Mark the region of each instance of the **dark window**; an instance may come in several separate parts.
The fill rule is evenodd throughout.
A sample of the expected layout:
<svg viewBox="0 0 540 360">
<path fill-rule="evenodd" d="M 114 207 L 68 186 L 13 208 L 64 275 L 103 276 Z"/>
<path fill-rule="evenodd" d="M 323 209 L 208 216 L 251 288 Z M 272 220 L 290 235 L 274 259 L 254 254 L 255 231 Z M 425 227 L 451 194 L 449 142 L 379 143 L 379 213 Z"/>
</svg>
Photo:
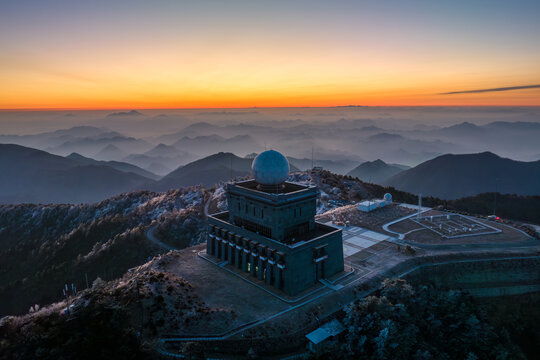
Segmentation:
<svg viewBox="0 0 540 360">
<path fill-rule="evenodd" d="M 261 210 L 261 218 L 265 219 L 264 218 L 264 210 Z"/>
<path fill-rule="evenodd" d="M 256 209 L 257 208 L 253 207 L 253 216 L 256 216 Z"/>
<path fill-rule="evenodd" d="M 272 232 L 270 228 L 259 224 L 257 224 L 248 220 L 243 219 L 239 217 L 234 217 L 234 221 L 235 225 L 242 227 L 247 230 L 254 232 L 266 237 L 271 238 L 272 236 Z"/>
<path fill-rule="evenodd" d="M 241 205 L 239 201 L 238 206 L 238 211 L 242 210 L 241 209 Z"/>
<path fill-rule="evenodd" d="M 300 208 L 299 211 L 299 215 L 302 216 L 302 208 Z"/>
<path fill-rule="evenodd" d="M 245 208 L 245 213 L 248 213 L 248 206 L 246 203 Z"/>
</svg>

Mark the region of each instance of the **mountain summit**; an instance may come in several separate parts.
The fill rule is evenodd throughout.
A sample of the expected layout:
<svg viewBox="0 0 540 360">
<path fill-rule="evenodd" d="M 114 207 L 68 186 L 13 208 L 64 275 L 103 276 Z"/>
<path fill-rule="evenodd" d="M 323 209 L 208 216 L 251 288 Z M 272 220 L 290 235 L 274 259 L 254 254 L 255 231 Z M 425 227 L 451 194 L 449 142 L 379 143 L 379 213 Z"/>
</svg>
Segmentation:
<svg viewBox="0 0 540 360">
<path fill-rule="evenodd" d="M 488 192 L 497 192 L 507 194 L 530 195 L 540 195 L 540 161 L 528 162 L 517 161 L 500 157 L 490 152 L 458 155 L 446 154 L 425 162 L 411 169 L 402 172 L 391 177 L 386 183 L 399 189 L 413 193 L 433 196 L 445 199 L 453 199 Z"/>
<path fill-rule="evenodd" d="M 380 184 L 382 183 L 392 176 L 404 170 L 397 166 L 388 164 L 378 158 L 377 160 L 369 162 L 365 162 L 361 164 L 349 172 L 347 175 L 355 177 L 363 181 Z"/>
</svg>

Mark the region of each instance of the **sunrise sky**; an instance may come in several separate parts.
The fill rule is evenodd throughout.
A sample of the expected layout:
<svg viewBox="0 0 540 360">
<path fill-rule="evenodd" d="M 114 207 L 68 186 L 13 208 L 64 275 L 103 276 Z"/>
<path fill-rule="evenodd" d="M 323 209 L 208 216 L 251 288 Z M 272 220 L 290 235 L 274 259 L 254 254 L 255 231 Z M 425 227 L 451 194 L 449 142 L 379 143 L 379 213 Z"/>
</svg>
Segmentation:
<svg viewBox="0 0 540 360">
<path fill-rule="evenodd" d="M 355 104 L 364 105 L 540 105 L 540 1 L 432 1 L 401 0 L 397 1 L 281 1 L 233 0 L 205 1 L 96 1 L 14 1 L 0 0 L 0 109 L 64 109 L 232 107 L 327 106 Z M 498 91 L 466 92 L 466 90 L 498 89 Z M 529 86 L 522 89 L 503 88 Z"/>
</svg>

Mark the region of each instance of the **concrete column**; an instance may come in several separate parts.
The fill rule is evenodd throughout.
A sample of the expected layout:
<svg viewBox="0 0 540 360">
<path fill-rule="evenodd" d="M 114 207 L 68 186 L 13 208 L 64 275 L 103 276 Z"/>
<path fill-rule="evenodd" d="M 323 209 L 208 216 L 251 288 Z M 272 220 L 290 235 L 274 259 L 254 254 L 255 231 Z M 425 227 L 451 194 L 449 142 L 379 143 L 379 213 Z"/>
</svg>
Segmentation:
<svg viewBox="0 0 540 360">
<path fill-rule="evenodd" d="M 275 266 L 275 282 L 274 286 L 279 289 L 282 287 L 282 270 L 279 266 Z"/>
<path fill-rule="evenodd" d="M 242 248 L 238 249 L 238 247 L 240 246 L 236 245 L 235 252 L 235 264 L 238 269 L 242 269 L 242 252 L 243 254 Z"/>
<path fill-rule="evenodd" d="M 221 258 L 224 262 L 226 259 L 226 255 L 227 247 L 226 249 L 227 243 L 224 237 L 221 243 Z"/>
<path fill-rule="evenodd" d="M 229 264 L 234 264 L 233 250 L 233 246 L 235 245 L 231 245 L 230 240 L 227 245 L 228 253 L 228 258 Z"/>
<path fill-rule="evenodd" d="M 256 276 L 257 256 L 250 255 L 251 269 L 250 273 L 252 276 Z"/>
<path fill-rule="evenodd" d="M 271 284 L 272 275 L 273 267 L 270 260 L 268 260 L 266 266 L 266 276 L 265 283 L 267 284 Z"/>
<path fill-rule="evenodd" d="M 248 270 L 248 262 L 250 258 L 249 250 L 245 248 L 242 251 L 242 270 L 245 272 L 249 271 Z"/>
<path fill-rule="evenodd" d="M 257 278 L 260 280 L 264 279 L 263 278 L 263 265 L 264 265 L 260 255 L 258 257 L 258 265 Z"/>
</svg>

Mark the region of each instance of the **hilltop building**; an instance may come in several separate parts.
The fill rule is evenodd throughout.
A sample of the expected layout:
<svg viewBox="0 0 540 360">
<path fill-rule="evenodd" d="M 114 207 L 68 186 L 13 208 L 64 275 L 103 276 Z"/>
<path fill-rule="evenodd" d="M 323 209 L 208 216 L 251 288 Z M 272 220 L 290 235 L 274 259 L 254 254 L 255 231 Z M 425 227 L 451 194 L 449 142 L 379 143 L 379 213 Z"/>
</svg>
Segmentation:
<svg viewBox="0 0 540 360">
<path fill-rule="evenodd" d="M 386 207 L 384 206 L 392 204 L 392 196 L 390 193 L 386 193 L 383 198 L 384 199 L 380 199 L 368 200 L 360 202 L 357 206 L 359 211 L 366 212 L 370 212 L 379 208 Z"/>
<path fill-rule="evenodd" d="M 319 192 L 315 186 L 305 186 L 285 181 L 289 173 L 289 162 L 280 152 L 269 150 L 258 155 L 251 166 L 254 179 L 226 185 L 226 191 L 229 211 L 219 213 L 209 216 L 207 247 L 207 254 L 216 257 L 241 271 L 247 272 L 257 279 L 275 287 L 290 295 L 296 295 L 311 287 L 320 280 L 334 275 L 344 270 L 342 235 L 341 230 L 315 221 L 316 203 Z"/>
</svg>

